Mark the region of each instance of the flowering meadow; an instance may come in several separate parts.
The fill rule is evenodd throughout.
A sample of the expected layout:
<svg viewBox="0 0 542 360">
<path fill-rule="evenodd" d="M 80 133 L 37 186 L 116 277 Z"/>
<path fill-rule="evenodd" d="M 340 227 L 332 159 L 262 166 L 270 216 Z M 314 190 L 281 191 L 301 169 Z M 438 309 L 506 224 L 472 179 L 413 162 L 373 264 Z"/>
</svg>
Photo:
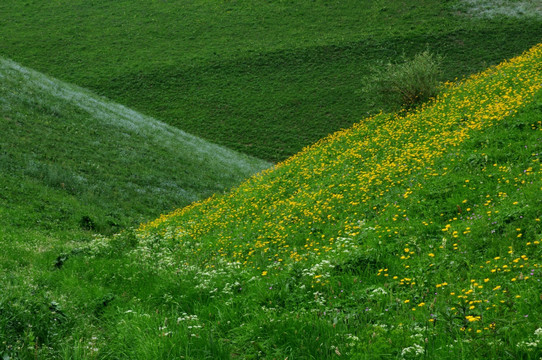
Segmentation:
<svg viewBox="0 0 542 360">
<path fill-rule="evenodd" d="M 542 151 L 542 44 L 517 57 L 461 81 L 444 84 L 440 96 L 410 113 L 382 114 L 363 120 L 352 128 L 334 133 L 282 163 L 255 176 L 227 194 L 215 196 L 141 225 L 135 234 L 136 244 L 130 252 L 140 265 L 157 275 L 173 273 L 179 284 L 178 293 L 170 294 L 185 314 L 172 325 L 162 318 L 161 334 L 174 346 L 185 349 L 188 358 L 212 353 L 214 357 L 316 359 L 340 357 L 360 358 L 483 358 L 538 359 L 542 354 L 542 224 L 542 165 L 539 158 Z"/>
<path fill-rule="evenodd" d="M 16 274 L 0 273 L 4 288 L 0 296 L 0 355 L 5 359 L 65 358 L 69 359 L 541 359 L 542 353 L 542 168 L 542 44 L 472 77 L 443 85 L 438 97 L 410 112 L 381 113 L 323 139 L 289 159 L 250 178 L 235 189 L 175 211 L 111 237 L 97 235 L 90 241 L 73 239 L 58 257 L 47 258 L 49 269 L 40 271 L 11 259 L 11 263 L 28 270 Z M 31 252 L 51 254 L 40 246 Z"/>
</svg>

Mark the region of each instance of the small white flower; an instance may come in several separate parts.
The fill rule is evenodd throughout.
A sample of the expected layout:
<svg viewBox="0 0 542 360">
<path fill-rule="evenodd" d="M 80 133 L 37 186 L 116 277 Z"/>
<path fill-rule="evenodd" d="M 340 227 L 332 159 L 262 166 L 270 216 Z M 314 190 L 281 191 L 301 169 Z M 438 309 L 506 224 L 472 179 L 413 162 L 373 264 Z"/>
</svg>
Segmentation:
<svg viewBox="0 0 542 360">
<path fill-rule="evenodd" d="M 401 356 L 405 357 L 406 356 L 411 357 L 415 357 L 420 355 L 424 353 L 424 348 L 421 346 L 417 344 L 412 344 L 414 345 L 403 349 L 401 353 Z"/>
</svg>

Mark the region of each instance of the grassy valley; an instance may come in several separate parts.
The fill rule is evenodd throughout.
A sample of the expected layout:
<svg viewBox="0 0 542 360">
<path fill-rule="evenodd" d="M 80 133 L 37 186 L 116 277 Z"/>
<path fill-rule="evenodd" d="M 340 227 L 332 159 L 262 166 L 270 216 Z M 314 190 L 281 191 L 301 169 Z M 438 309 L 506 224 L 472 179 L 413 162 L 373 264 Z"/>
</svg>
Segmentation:
<svg viewBox="0 0 542 360">
<path fill-rule="evenodd" d="M 46 226 L 56 223 L 61 228 L 80 225 L 88 230 L 112 233 L 162 212 L 226 190 L 248 176 L 269 166 L 264 162 L 209 143 L 151 118 L 99 97 L 83 89 L 55 80 L 6 60 L 0 60 L 1 92 L 1 106 L 0 139 L 2 177 L 6 183 L 2 201 L 13 206 L 28 206 L 23 216 L 46 217 L 41 221 L 35 218 L 27 219 L 26 225 L 31 226 L 41 223 Z M 47 208 L 53 198 L 63 199 Z M 21 182 L 21 188 L 12 185 Z"/>
<path fill-rule="evenodd" d="M 5 1 L 0 2 L 0 211 L 0 357 L 4 359 L 539 359 L 542 355 L 542 202 L 542 45 L 542 9 L 536 1 L 459 0 L 443 1 L 242 1 Z M 392 63 L 402 63 L 423 51 L 442 56 L 439 96 L 407 110 L 378 96 L 375 76 Z"/>
<path fill-rule="evenodd" d="M 32 324 L 43 315 L 39 313 L 50 305 L 30 283 L 39 282 L 40 274 L 61 265 L 73 249 L 83 246 L 93 239 L 96 233 L 111 235 L 146 219 L 158 216 L 162 211 L 225 191 L 248 176 L 268 167 L 267 163 L 210 143 L 100 97 L 78 87 L 64 83 L 0 58 L 0 190 L 0 285 L 2 289 L 0 304 L 0 353 L 5 358 L 18 358 L 25 353 L 9 351 L 13 340 L 15 345 L 22 334 L 32 334 Z M 34 344 L 49 341 L 39 331 Z"/>
</svg>

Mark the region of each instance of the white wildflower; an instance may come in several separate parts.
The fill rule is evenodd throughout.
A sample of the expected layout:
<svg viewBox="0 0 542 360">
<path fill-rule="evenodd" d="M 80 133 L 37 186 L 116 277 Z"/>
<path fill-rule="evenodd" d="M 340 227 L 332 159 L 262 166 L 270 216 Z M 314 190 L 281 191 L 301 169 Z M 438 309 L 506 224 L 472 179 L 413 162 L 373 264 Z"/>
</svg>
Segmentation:
<svg viewBox="0 0 542 360">
<path fill-rule="evenodd" d="M 413 344 L 412 346 L 405 348 L 402 350 L 401 355 L 403 357 L 416 357 L 422 355 L 424 352 L 424 348 L 421 346 L 417 344 Z"/>
</svg>

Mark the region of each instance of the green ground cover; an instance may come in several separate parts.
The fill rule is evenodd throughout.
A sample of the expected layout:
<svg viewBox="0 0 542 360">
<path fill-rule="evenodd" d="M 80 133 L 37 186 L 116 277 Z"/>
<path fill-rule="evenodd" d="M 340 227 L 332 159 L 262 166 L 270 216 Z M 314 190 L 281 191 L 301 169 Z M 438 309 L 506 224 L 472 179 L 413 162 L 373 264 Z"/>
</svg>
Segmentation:
<svg viewBox="0 0 542 360">
<path fill-rule="evenodd" d="M 191 133 L 263 159 L 274 161 L 282 160 L 333 131 L 351 126 L 363 116 L 385 106 L 366 91 L 373 66 L 413 55 L 427 49 L 444 56 L 444 81 L 475 72 L 521 52 L 538 42 L 542 24 L 540 16 L 478 18 L 471 7 L 456 1 L 427 0 L 414 2 L 386 0 L 368 2 L 350 1 L 332 2 L 324 1 L 268 2 L 259 0 L 218 2 L 199 1 L 58 1 L 50 2 L 5 0 L 0 5 L 0 34 L 3 55 L 28 66 L 92 90 Z"/>
<path fill-rule="evenodd" d="M 173 128 L 77 87 L 60 82 L 0 58 L 0 356 L 4 359 L 191 359 L 460 358 L 539 359 L 542 355 L 541 241 L 540 165 L 542 116 L 540 52 L 453 87 L 448 85 L 438 101 L 411 114 L 367 116 L 389 106 L 371 94 L 373 69 L 427 50 L 444 56 L 442 80 L 454 79 L 486 68 L 539 42 L 542 25 L 540 6 L 534 1 L 475 0 L 471 1 L 305 1 L 66 1 L 0 1 L 0 55 L 92 90 L 170 124 Z M 225 190 L 269 164 L 210 144 L 183 133 L 181 129 L 265 160 L 280 161 L 338 129 L 360 122 L 352 129 L 338 133 L 224 195 Z M 179 206 L 180 210 L 133 230 L 129 226 Z M 184 205 L 212 194 L 218 195 L 183 209 Z"/>
<path fill-rule="evenodd" d="M 99 236 L 90 241 L 57 242 L 56 249 L 41 249 L 40 242 L 30 241 L 33 233 L 10 232 L 13 243 L 26 251 L 31 261 L 17 261 L 2 251 L 4 269 L 17 265 L 19 270 L 0 273 L 4 290 L 0 295 L 0 327 L 4 358 L 190 359 L 321 359 L 342 358 L 537 359 L 542 355 L 541 302 L 542 215 L 541 208 L 542 51 L 541 45 L 520 57 L 457 84 L 448 86 L 436 100 L 409 114 L 383 114 L 368 118 L 347 130 L 333 134 L 276 167 L 250 179 L 232 191 L 189 206 L 113 237 Z"/>
<path fill-rule="evenodd" d="M 103 233 L 114 233 L 127 226 L 133 226 L 144 220 L 158 215 L 162 212 L 226 190 L 250 175 L 267 167 L 267 163 L 204 141 L 79 88 L 55 80 L 0 58 L 0 172 L 2 193 L 0 199 L 4 210 L 14 211 L 4 215 L 5 223 L 28 228 L 41 227 L 59 229 L 81 228 Z"/>
</svg>

